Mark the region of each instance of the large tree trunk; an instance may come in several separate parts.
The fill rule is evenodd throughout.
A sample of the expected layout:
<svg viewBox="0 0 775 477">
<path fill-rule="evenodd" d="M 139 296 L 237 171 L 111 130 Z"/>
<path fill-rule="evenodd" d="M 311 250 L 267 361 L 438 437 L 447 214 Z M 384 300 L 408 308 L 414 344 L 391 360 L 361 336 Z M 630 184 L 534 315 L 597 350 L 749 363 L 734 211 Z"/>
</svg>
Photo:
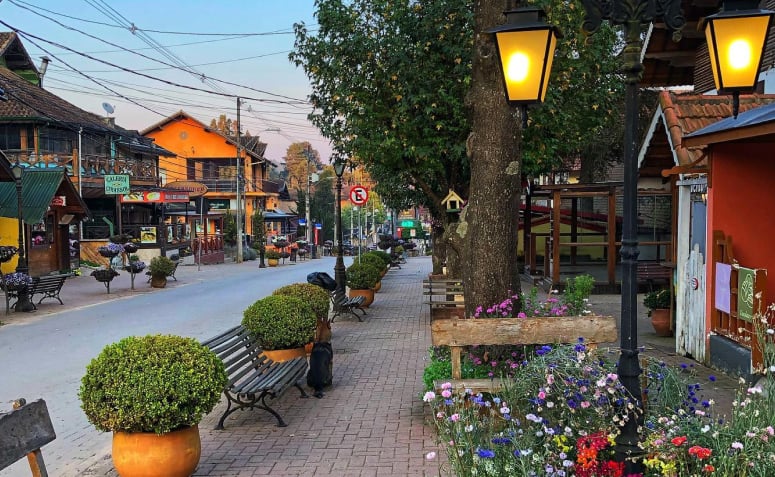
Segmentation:
<svg viewBox="0 0 775 477">
<path fill-rule="evenodd" d="M 455 232 L 464 242 L 464 284 L 467 314 L 471 315 L 477 306 L 490 306 L 519 291 L 519 281 L 517 259 L 518 206 L 520 198 L 521 159 L 520 155 L 521 129 L 516 109 L 507 103 L 503 90 L 503 82 L 493 35 L 486 33 L 482 30 L 504 23 L 504 2 L 477 0 L 474 5 L 475 33 L 472 84 L 466 101 L 472 112 L 472 131 L 467 144 L 471 170 L 471 183 L 468 203 Z"/>
</svg>

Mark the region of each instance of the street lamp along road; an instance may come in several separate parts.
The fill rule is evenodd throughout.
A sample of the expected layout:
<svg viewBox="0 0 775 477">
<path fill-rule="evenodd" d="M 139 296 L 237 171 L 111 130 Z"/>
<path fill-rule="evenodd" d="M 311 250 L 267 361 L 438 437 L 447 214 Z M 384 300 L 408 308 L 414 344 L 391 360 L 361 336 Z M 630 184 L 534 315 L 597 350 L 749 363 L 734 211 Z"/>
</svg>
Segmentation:
<svg viewBox="0 0 775 477">
<path fill-rule="evenodd" d="M 12 172 L 16 186 L 17 200 L 18 241 L 18 258 L 16 272 L 21 273 L 28 274 L 29 271 L 27 263 L 25 250 L 26 250 L 24 238 L 24 227 L 22 211 L 23 204 L 22 195 L 22 181 L 23 169 L 18 160 L 12 167 Z M 28 287 L 22 287 L 18 292 L 17 302 L 14 309 L 18 312 L 26 312 L 33 311 L 35 308 L 30 299 L 28 292 Z"/>
<path fill-rule="evenodd" d="M 745 0 L 729 0 L 724 3 L 723 11 L 705 18 L 700 25 L 705 31 L 712 70 L 716 88 L 719 94 L 733 94 L 733 116 L 737 119 L 739 108 L 739 93 L 749 91 L 753 91 L 757 83 L 765 46 L 766 38 L 772 21 L 773 11 L 759 9 L 757 1 Z"/>
<path fill-rule="evenodd" d="M 336 187 L 336 245 L 337 251 L 336 262 L 334 267 L 336 287 L 336 296 L 341 297 L 345 296 L 346 276 L 346 271 L 343 259 L 343 239 L 342 216 L 341 202 L 342 182 L 342 178 L 346 165 L 345 160 L 338 160 L 334 162 L 333 168 L 337 178 Z"/>
</svg>

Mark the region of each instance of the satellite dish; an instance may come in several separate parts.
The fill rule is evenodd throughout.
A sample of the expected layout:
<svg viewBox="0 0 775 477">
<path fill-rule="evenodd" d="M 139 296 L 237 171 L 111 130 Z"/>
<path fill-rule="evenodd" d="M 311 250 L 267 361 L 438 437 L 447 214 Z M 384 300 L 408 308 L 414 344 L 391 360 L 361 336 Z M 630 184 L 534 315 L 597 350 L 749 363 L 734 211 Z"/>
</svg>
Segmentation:
<svg viewBox="0 0 775 477">
<path fill-rule="evenodd" d="M 114 113 L 114 106 L 113 106 L 106 102 L 102 102 L 102 107 L 106 112 L 109 115 Z"/>
</svg>

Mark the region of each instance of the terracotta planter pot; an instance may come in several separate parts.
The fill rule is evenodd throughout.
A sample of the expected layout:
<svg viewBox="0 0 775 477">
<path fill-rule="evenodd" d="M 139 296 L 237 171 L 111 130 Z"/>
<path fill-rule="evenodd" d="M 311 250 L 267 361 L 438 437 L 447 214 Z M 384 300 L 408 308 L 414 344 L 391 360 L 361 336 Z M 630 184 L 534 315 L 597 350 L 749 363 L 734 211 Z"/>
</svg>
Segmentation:
<svg viewBox="0 0 775 477">
<path fill-rule="evenodd" d="M 278 362 L 282 362 L 290 360 L 297 357 L 306 357 L 307 353 L 305 347 L 300 347 L 298 348 L 285 349 L 277 350 L 263 350 L 263 354 L 273 361 Z"/>
<path fill-rule="evenodd" d="M 267 262 L 268 266 L 273 267 L 274 267 L 278 266 L 279 262 L 279 259 L 267 259 Z"/>
<path fill-rule="evenodd" d="M 363 296 L 365 300 L 361 308 L 367 308 L 373 303 L 374 299 L 374 290 L 370 289 L 362 290 L 350 289 L 349 294 L 350 298 L 357 296 Z"/>
<path fill-rule="evenodd" d="M 151 286 L 155 288 L 165 288 L 167 283 L 167 281 L 166 277 L 159 277 L 151 275 Z"/>
<path fill-rule="evenodd" d="M 379 292 L 379 291 L 381 288 L 381 280 L 375 284 L 374 289 L 373 287 L 374 292 Z"/>
<path fill-rule="evenodd" d="M 651 312 L 651 320 L 657 336 L 664 337 L 668 337 L 672 336 L 670 313 L 670 309 L 656 309 Z"/>
<path fill-rule="evenodd" d="M 114 432 L 112 450 L 112 457 L 115 468 L 121 477 L 187 477 L 191 475 L 198 465 L 201 453 L 201 443 L 197 425 L 161 435 L 153 433 L 138 433 Z"/>
</svg>

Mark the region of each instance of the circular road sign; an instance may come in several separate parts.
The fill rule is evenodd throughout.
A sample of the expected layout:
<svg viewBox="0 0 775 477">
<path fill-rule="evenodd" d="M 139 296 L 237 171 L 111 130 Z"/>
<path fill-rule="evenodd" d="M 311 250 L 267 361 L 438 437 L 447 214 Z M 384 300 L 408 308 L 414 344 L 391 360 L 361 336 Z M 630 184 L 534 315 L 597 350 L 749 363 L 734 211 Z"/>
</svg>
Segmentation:
<svg viewBox="0 0 775 477">
<path fill-rule="evenodd" d="M 367 204 L 369 194 L 368 189 L 362 186 L 358 185 L 352 187 L 349 194 L 351 202 L 355 205 L 360 206 Z"/>
</svg>

